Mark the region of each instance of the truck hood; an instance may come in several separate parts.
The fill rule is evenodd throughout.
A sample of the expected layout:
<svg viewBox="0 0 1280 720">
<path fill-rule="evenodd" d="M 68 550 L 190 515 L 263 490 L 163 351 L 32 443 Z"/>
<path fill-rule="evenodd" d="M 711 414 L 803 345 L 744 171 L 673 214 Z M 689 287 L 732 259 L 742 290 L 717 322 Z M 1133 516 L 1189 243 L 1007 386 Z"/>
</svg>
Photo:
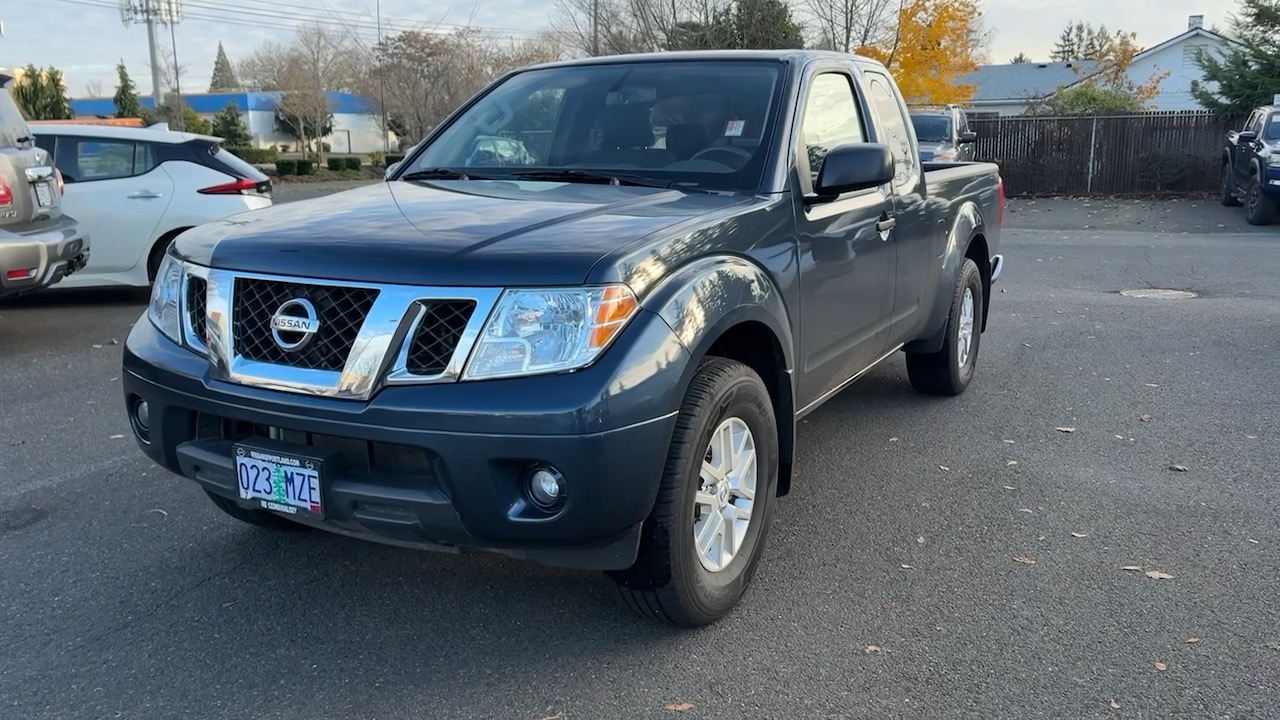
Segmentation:
<svg viewBox="0 0 1280 720">
<path fill-rule="evenodd" d="M 667 227 L 747 201 L 743 196 L 725 196 L 643 187 L 572 183 L 449 180 L 424 182 L 386 182 L 310 200 L 282 203 L 199 226 L 178 236 L 175 250 L 189 261 L 222 269 L 362 282 L 426 285 L 485 286 L 580 284 L 603 257 Z"/>
</svg>

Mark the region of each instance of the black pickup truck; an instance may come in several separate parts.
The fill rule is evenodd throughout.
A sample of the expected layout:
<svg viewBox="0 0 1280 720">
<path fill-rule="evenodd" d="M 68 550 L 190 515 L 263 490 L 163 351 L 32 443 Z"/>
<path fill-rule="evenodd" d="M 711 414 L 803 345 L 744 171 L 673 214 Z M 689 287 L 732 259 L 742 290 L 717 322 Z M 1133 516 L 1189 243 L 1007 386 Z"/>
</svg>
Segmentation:
<svg viewBox="0 0 1280 720">
<path fill-rule="evenodd" d="M 912 386 L 928 395 L 958 395 L 972 380 L 1002 255 L 997 254 L 1005 202 L 997 166 L 979 163 L 921 164 L 904 100 L 882 64 L 849 54 L 791 50 L 678 52 L 592 58 L 526 68 L 506 74 L 453 113 L 381 183 L 310 201 L 285 204 L 193 228 L 178 237 L 158 274 L 149 308 L 128 336 L 123 358 L 124 402 L 139 445 L 157 464 L 196 482 L 222 511 L 244 522 L 276 529 L 314 528 L 418 549 L 479 549 L 558 566 L 607 571 L 635 612 L 684 627 L 708 624 L 735 607 L 754 574 L 776 504 L 792 485 L 798 420 L 901 350 Z"/>
</svg>

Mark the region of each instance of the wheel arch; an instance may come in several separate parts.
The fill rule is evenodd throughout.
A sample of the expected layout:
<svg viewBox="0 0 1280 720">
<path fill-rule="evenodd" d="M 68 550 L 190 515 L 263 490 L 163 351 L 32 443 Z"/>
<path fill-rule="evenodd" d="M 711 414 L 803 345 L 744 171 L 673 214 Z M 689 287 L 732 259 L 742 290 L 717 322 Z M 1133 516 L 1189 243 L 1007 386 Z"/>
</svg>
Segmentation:
<svg viewBox="0 0 1280 720">
<path fill-rule="evenodd" d="M 159 236 L 148 250 L 146 258 L 148 283 L 153 282 L 155 273 L 159 266 L 159 260 L 165 250 L 177 236 L 194 226 L 184 226 L 169 230 Z"/>
<path fill-rule="evenodd" d="M 985 331 L 990 297 L 990 280 L 991 270 L 990 253 L 987 241 L 985 220 L 977 204 L 969 200 L 959 207 L 949 230 L 939 273 L 939 286 L 934 298 L 929 321 L 922 336 L 905 344 L 902 350 L 907 353 L 934 353 L 941 347 L 945 336 L 951 296 L 950 290 L 954 287 L 965 258 L 973 259 L 978 266 L 983 279 L 984 303 L 981 331 Z"/>
<path fill-rule="evenodd" d="M 789 493 L 793 465 L 795 436 L 794 347 L 790 317 L 780 291 L 764 269 L 747 259 L 736 256 L 715 256 L 694 262 L 674 274 L 656 288 L 644 304 L 665 320 L 684 344 L 690 356 L 678 388 L 680 398 L 687 392 L 703 359 L 710 355 L 741 361 L 759 374 L 770 394 L 778 430 L 779 452 L 778 497 Z"/>
</svg>

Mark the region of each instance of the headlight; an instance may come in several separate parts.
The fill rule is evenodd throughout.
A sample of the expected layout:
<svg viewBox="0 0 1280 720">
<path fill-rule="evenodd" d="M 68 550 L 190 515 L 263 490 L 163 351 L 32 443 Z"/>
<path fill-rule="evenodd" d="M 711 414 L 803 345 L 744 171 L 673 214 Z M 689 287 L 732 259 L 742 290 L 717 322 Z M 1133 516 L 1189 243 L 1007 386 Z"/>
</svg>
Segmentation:
<svg viewBox="0 0 1280 720">
<path fill-rule="evenodd" d="M 463 375 L 464 380 L 496 378 L 555 372 L 580 368 L 589 364 L 603 352 L 638 310 L 638 303 L 633 293 L 623 285 L 611 285 L 592 288 L 507 290 L 502 296 L 483 329 Z"/>
<path fill-rule="evenodd" d="M 1268 155 L 1268 166 L 1280 166 L 1280 154 L 1272 154 Z"/>
<path fill-rule="evenodd" d="M 183 263 L 171 255 L 166 254 L 156 274 L 152 289 L 148 312 L 149 319 L 162 333 L 175 343 L 181 343 L 180 297 Z"/>
</svg>

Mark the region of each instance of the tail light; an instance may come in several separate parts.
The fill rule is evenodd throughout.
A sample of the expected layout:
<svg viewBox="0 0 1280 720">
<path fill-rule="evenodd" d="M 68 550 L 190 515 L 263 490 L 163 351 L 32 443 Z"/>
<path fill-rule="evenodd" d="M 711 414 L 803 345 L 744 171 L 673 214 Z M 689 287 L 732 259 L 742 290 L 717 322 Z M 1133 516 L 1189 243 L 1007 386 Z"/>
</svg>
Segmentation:
<svg viewBox="0 0 1280 720">
<path fill-rule="evenodd" d="M 12 205 L 14 198 L 12 191 L 10 187 L 3 176 L 0 176 L 0 207 L 8 206 Z"/>
<path fill-rule="evenodd" d="M 998 175 L 998 192 L 999 214 L 999 222 L 1002 227 L 1004 223 L 1006 211 L 1006 198 L 1003 178 Z"/>
<path fill-rule="evenodd" d="M 238 178 L 231 182 L 199 189 L 197 192 L 204 194 L 257 194 L 264 191 L 260 186 L 267 183 L 260 183 L 250 179 L 244 178 Z"/>
</svg>

